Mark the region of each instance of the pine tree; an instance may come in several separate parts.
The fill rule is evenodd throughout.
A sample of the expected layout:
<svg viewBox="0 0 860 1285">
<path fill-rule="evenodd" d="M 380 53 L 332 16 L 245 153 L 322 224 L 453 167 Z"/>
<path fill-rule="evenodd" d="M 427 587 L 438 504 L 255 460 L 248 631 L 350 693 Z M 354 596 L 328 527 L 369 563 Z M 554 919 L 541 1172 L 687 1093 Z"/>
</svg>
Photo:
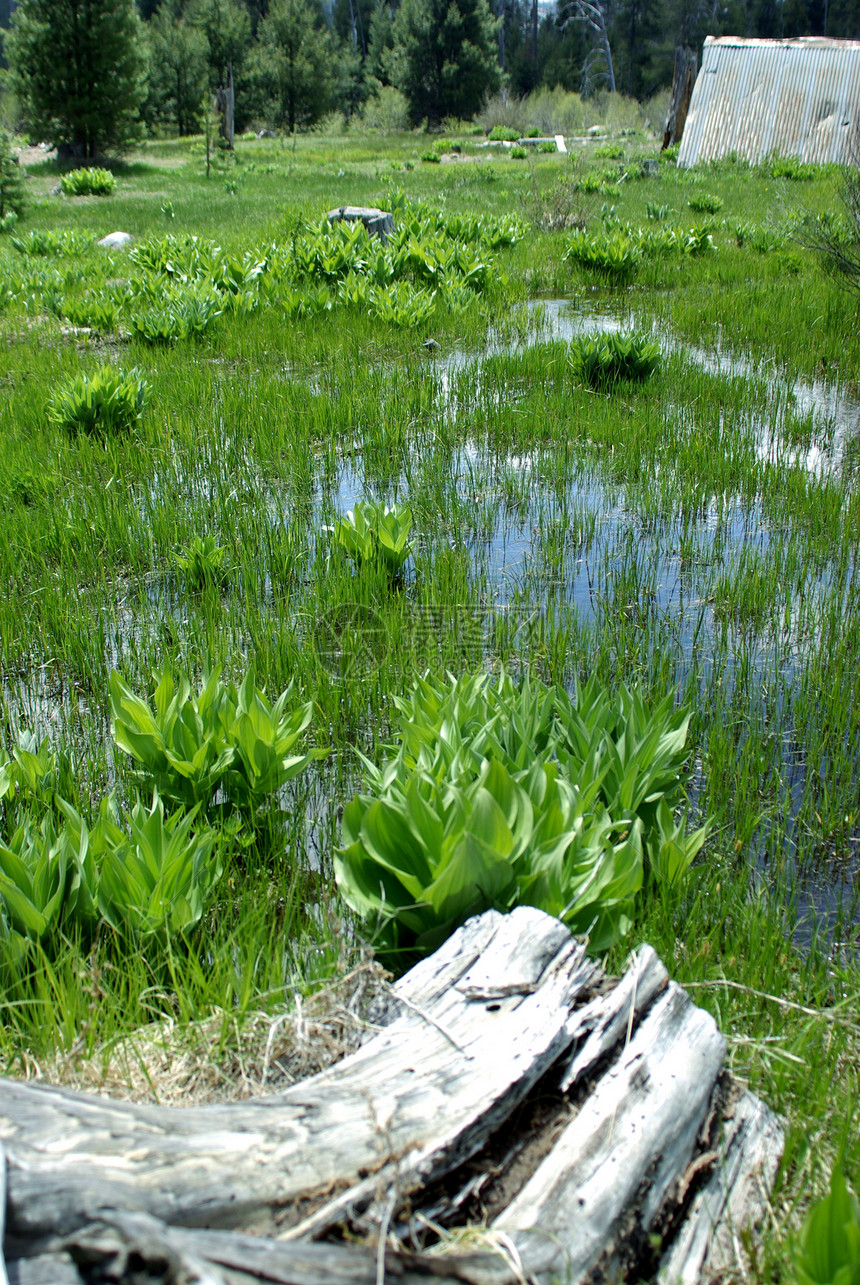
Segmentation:
<svg viewBox="0 0 860 1285">
<path fill-rule="evenodd" d="M 13 16 L 12 27 L 3 47 L 17 93 L 31 133 L 54 142 L 63 154 L 88 159 L 111 149 L 121 149 L 136 136 L 141 102 L 144 95 L 144 56 L 140 34 L 140 20 L 133 0 L 21 0 Z"/>
<path fill-rule="evenodd" d="M 209 47 L 205 33 L 182 17 L 178 4 L 170 4 L 165 0 L 149 24 L 150 66 L 146 114 L 149 124 L 174 124 L 180 136 L 197 131 L 207 92 Z"/>
<path fill-rule="evenodd" d="M 320 5 L 312 0 L 273 0 L 267 15 L 260 24 L 258 48 L 258 75 L 276 118 L 293 133 L 297 127 L 313 123 L 331 106 L 336 68 L 336 54 Z"/>
<path fill-rule="evenodd" d="M 500 82 L 497 41 L 498 23 L 491 13 L 487 0 L 403 0 L 394 20 L 394 45 L 389 61 L 390 77 L 406 96 L 414 124 L 426 119 L 432 125 L 446 116 L 469 118 L 477 111 L 486 95 L 497 90 Z"/>
</svg>

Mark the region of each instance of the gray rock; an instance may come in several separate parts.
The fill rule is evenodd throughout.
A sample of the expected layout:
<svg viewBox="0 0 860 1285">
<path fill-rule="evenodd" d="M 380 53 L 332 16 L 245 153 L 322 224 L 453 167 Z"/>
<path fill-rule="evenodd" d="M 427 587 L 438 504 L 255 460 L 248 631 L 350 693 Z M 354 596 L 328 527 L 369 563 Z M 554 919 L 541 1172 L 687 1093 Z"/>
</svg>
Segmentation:
<svg viewBox="0 0 860 1285">
<path fill-rule="evenodd" d="M 363 207 L 343 206 L 329 211 L 327 216 L 330 222 L 344 221 L 351 222 L 362 222 L 370 235 L 376 235 L 384 242 L 394 230 L 394 221 L 392 213 L 369 207 Z"/>
<path fill-rule="evenodd" d="M 103 237 L 98 243 L 101 246 L 108 249 L 123 249 L 128 247 L 133 240 L 133 236 L 127 232 L 117 231 Z"/>
</svg>

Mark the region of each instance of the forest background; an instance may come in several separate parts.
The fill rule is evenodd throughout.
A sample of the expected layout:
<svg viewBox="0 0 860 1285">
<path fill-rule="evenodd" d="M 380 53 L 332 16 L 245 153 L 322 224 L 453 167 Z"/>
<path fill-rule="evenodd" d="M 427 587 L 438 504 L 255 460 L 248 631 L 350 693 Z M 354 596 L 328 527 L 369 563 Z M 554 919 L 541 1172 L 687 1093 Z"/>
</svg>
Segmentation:
<svg viewBox="0 0 860 1285">
<path fill-rule="evenodd" d="M 123 85 L 129 137 L 111 140 L 121 145 L 144 133 L 189 135 L 200 132 L 209 96 L 224 80 L 230 63 L 236 87 L 236 130 L 267 126 L 294 131 L 327 124 L 334 129 L 368 124 L 390 130 L 471 118 L 494 96 L 518 97 L 555 87 L 587 97 L 612 90 L 652 105 L 656 124 L 672 79 L 675 50 L 684 45 L 700 51 L 706 35 L 757 37 L 821 36 L 860 39 L 860 0 L 321 0 L 104 0 L 87 0 L 95 22 L 108 23 L 131 57 Z M 33 59 L 14 55 L 27 38 L 27 20 L 52 28 L 81 8 L 76 0 L 0 0 L 0 26 L 4 31 L 4 124 L 36 134 L 44 124 L 27 99 Z M 27 79 L 15 78 L 16 61 Z"/>
</svg>

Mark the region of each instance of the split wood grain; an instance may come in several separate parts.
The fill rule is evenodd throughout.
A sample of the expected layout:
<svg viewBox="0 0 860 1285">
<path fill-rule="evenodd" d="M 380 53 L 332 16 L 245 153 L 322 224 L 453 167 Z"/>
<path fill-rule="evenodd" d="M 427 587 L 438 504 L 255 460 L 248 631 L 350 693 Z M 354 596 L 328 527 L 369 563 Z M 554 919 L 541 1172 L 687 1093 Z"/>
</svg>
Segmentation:
<svg viewBox="0 0 860 1285">
<path fill-rule="evenodd" d="M 525 906 L 506 916 L 491 914 L 464 926 L 436 956 L 421 963 L 402 990 L 411 1005 L 390 1025 L 344 1061 L 281 1094 L 248 1103 L 178 1109 L 126 1104 L 35 1084 L 0 1081 L 0 1136 L 8 1161 L 7 1237 L 12 1244 L 70 1232 L 97 1219 L 103 1209 L 150 1213 L 168 1224 L 263 1229 L 295 1222 L 299 1200 L 352 1189 L 352 1202 L 375 1194 L 381 1170 L 393 1167 L 404 1193 L 454 1167 L 475 1152 L 568 1046 L 566 1027 L 571 1007 L 595 968 L 556 920 Z M 521 951 L 528 993 L 505 994 L 491 1002 L 467 998 L 456 986 L 480 957 L 484 986 L 507 987 L 509 956 Z M 525 961 L 530 954 L 536 962 L 530 973 Z"/>
</svg>

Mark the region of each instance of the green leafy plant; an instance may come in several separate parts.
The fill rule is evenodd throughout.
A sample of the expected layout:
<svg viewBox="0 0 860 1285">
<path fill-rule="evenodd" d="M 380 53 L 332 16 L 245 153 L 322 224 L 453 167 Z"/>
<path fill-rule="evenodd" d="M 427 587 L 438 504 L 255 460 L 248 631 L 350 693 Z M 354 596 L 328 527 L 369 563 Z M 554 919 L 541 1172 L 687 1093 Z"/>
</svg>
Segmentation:
<svg viewBox="0 0 860 1285">
<path fill-rule="evenodd" d="M 5 922 L 3 936 L 20 950 L 29 942 L 47 941 L 75 923 L 95 920 L 97 872 L 85 824 L 69 805 L 60 801 L 66 817 L 65 824 L 59 823 L 52 812 L 45 813 L 39 826 L 26 813 L 7 842 L 0 841 L 0 911 Z"/>
<path fill-rule="evenodd" d="M 838 1165 L 831 1174 L 830 1193 L 810 1210 L 798 1239 L 794 1245 L 788 1275 L 790 1285 L 860 1285 L 860 1204 L 849 1190 L 841 1169 Z"/>
<path fill-rule="evenodd" d="M 620 232 L 595 236 L 581 230 L 573 233 L 564 257 L 565 261 L 578 264 L 587 269 L 620 282 L 628 279 L 634 272 L 641 256 L 639 248 L 632 238 Z"/>
<path fill-rule="evenodd" d="M 644 335 L 608 332 L 594 336 L 580 336 L 571 341 L 569 352 L 570 363 L 578 378 L 590 387 L 604 391 L 622 381 L 642 382 L 659 368 L 661 358 L 659 344 Z"/>
<path fill-rule="evenodd" d="M 343 551 L 357 567 L 372 565 L 384 568 L 393 578 L 400 575 L 406 562 L 413 552 L 413 546 L 409 540 L 413 517 L 407 506 L 396 504 L 390 508 L 382 502 L 367 500 L 356 503 L 354 510 L 339 518 L 334 525 L 325 529 L 331 533 L 334 548 Z"/>
<path fill-rule="evenodd" d="M 626 155 L 622 146 L 618 144 L 604 144 L 596 148 L 593 153 L 596 158 L 615 160 L 623 160 Z"/>
<path fill-rule="evenodd" d="M 140 421 L 148 398 L 149 386 L 141 371 L 135 368 L 125 373 L 105 364 L 89 376 L 81 374 L 58 390 L 48 408 L 49 419 L 72 434 L 82 432 L 92 435 L 105 435 L 129 430 Z"/>
<path fill-rule="evenodd" d="M 90 167 L 71 171 L 61 177 L 61 186 L 63 194 L 67 196 L 108 195 L 115 191 L 116 181 L 113 175 L 107 169 L 96 167 Z"/>
<path fill-rule="evenodd" d="M 635 897 L 647 877 L 669 889 L 682 884 L 707 835 L 707 826 L 689 836 L 671 811 L 681 797 L 689 715 L 674 709 L 671 694 L 653 706 L 637 691 L 608 692 L 593 679 L 570 695 L 527 678 L 519 686 L 504 672 L 496 680 L 480 672 L 441 682 L 420 678 L 407 698 L 397 698 L 398 737 L 379 768 L 365 759 L 365 791 L 354 798 L 344 813 L 342 846 L 335 865 L 340 888 L 350 906 L 375 924 L 387 944 L 432 947 L 468 914 L 491 905 L 504 910 L 519 902 L 540 906 L 588 935 L 593 950 L 604 950 L 629 930 Z"/>
<path fill-rule="evenodd" d="M 786 156 L 788 157 L 774 157 L 769 161 L 770 174 L 774 179 L 783 178 L 796 181 L 808 181 L 819 177 L 823 171 L 817 164 L 805 163 L 796 157 Z"/>
<path fill-rule="evenodd" d="M 239 687 L 222 679 L 218 668 L 204 675 L 200 692 L 194 695 L 188 677 L 181 673 L 175 682 L 168 670 L 155 675 L 154 709 L 134 694 L 115 671 L 110 676 L 110 690 L 114 735 L 117 745 L 135 761 L 165 799 L 189 806 L 211 807 L 219 790 L 223 789 L 228 804 L 250 813 L 306 767 L 319 753 L 297 754 L 292 753 L 312 718 L 312 705 L 294 705 L 292 683 L 273 704 L 256 685 L 253 664 Z"/>
<path fill-rule="evenodd" d="M 666 204 L 660 205 L 649 201 L 646 205 L 646 215 L 649 220 L 657 222 L 663 222 L 676 212 Z"/>
<path fill-rule="evenodd" d="M 32 257 L 51 257 L 78 256 L 90 248 L 94 242 L 92 237 L 80 231 L 68 230 L 61 232 L 48 229 L 34 229 L 25 236 L 14 236 L 10 238 L 12 246 L 21 254 Z"/>
<path fill-rule="evenodd" d="M 67 299 L 61 305 L 60 312 L 72 325 L 91 328 L 104 333 L 115 330 L 119 314 L 117 303 L 112 298 L 88 295 L 82 299 Z"/>
<path fill-rule="evenodd" d="M 524 146 L 515 145 L 510 150 L 510 155 L 511 159 L 520 160 L 528 158 L 528 149 Z"/>
<path fill-rule="evenodd" d="M 441 157 L 437 151 L 433 149 L 431 149 L 421 153 L 420 160 L 426 163 L 437 164 L 441 163 Z"/>
<path fill-rule="evenodd" d="M 699 193 L 689 198 L 687 203 L 689 208 L 698 213 L 714 214 L 723 208 L 723 199 L 713 194 L 703 193 Z"/>
<path fill-rule="evenodd" d="M 642 883 L 641 845 L 638 825 L 620 837 L 607 814 L 597 811 L 585 821 L 582 795 L 557 775 L 556 765 L 539 763 L 515 777 L 498 761 L 484 760 L 475 779 L 457 782 L 442 781 L 427 771 L 416 770 L 405 785 L 395 777 L 378 796 L 356 796 L 344 811 L 343 844 L 335 859 L 336 878 L 346 900 L 365 918 L 377 917 L 389 930 L 388 944 L 401 944 L 404 936 L 419 949 L 432 949 L 471 914 L 491 906 L 505 911 L 519 902 L 540 905 L 568 921 L 576 930 L 594 933 L 594 949 L 605 949 L 625 930 L 632 900 Z"/>
<path fill-rule="evenodd" d="M 13 745 L 11 755 L 0 749 L 0 801 L 8 809 L 14 806 L 35 807 L 40 811 L 50 808 L 56 794 L 68 792 L 73 782 L 73 764 L 68 754 L 56 748 L 47 736 L 39 742 L 32 732 L 23 731 L 17 743 Z"/>
<path fill-rule="evenodd" d="M 194 537 L 182 552 L 174 555 L 175 564 L 184 572 L 186 583 L 190 588 L 199 591 L 224 584 L 227 579 L 228 569 L 225 564 L 227 549 L 217 544 L 213 535 Z"/>
<path fill-rule="evenodd" d="M 682 252 L 695 256 L 707 253 L 714 250 L 715 246 L 712 237 L 713 227 L 709 224 L 695 225 L 682 235 L 681 244 Z"/>
<path fill-rule="evenodd" d="M 218 834 L 212 827 L 197 824 L 197 807 L 165 818 L 164 805 L 156 791 L 149 810 L 138 800 L 122 827 L 110 807 L 102 807 L 97 842 L 100 864 L 97 899 L 100 912 L 114 929 L 135 939 L 155 935 L 167 936 L 186 933 L 200 922 L 223 871 Z"/>
</svg>

